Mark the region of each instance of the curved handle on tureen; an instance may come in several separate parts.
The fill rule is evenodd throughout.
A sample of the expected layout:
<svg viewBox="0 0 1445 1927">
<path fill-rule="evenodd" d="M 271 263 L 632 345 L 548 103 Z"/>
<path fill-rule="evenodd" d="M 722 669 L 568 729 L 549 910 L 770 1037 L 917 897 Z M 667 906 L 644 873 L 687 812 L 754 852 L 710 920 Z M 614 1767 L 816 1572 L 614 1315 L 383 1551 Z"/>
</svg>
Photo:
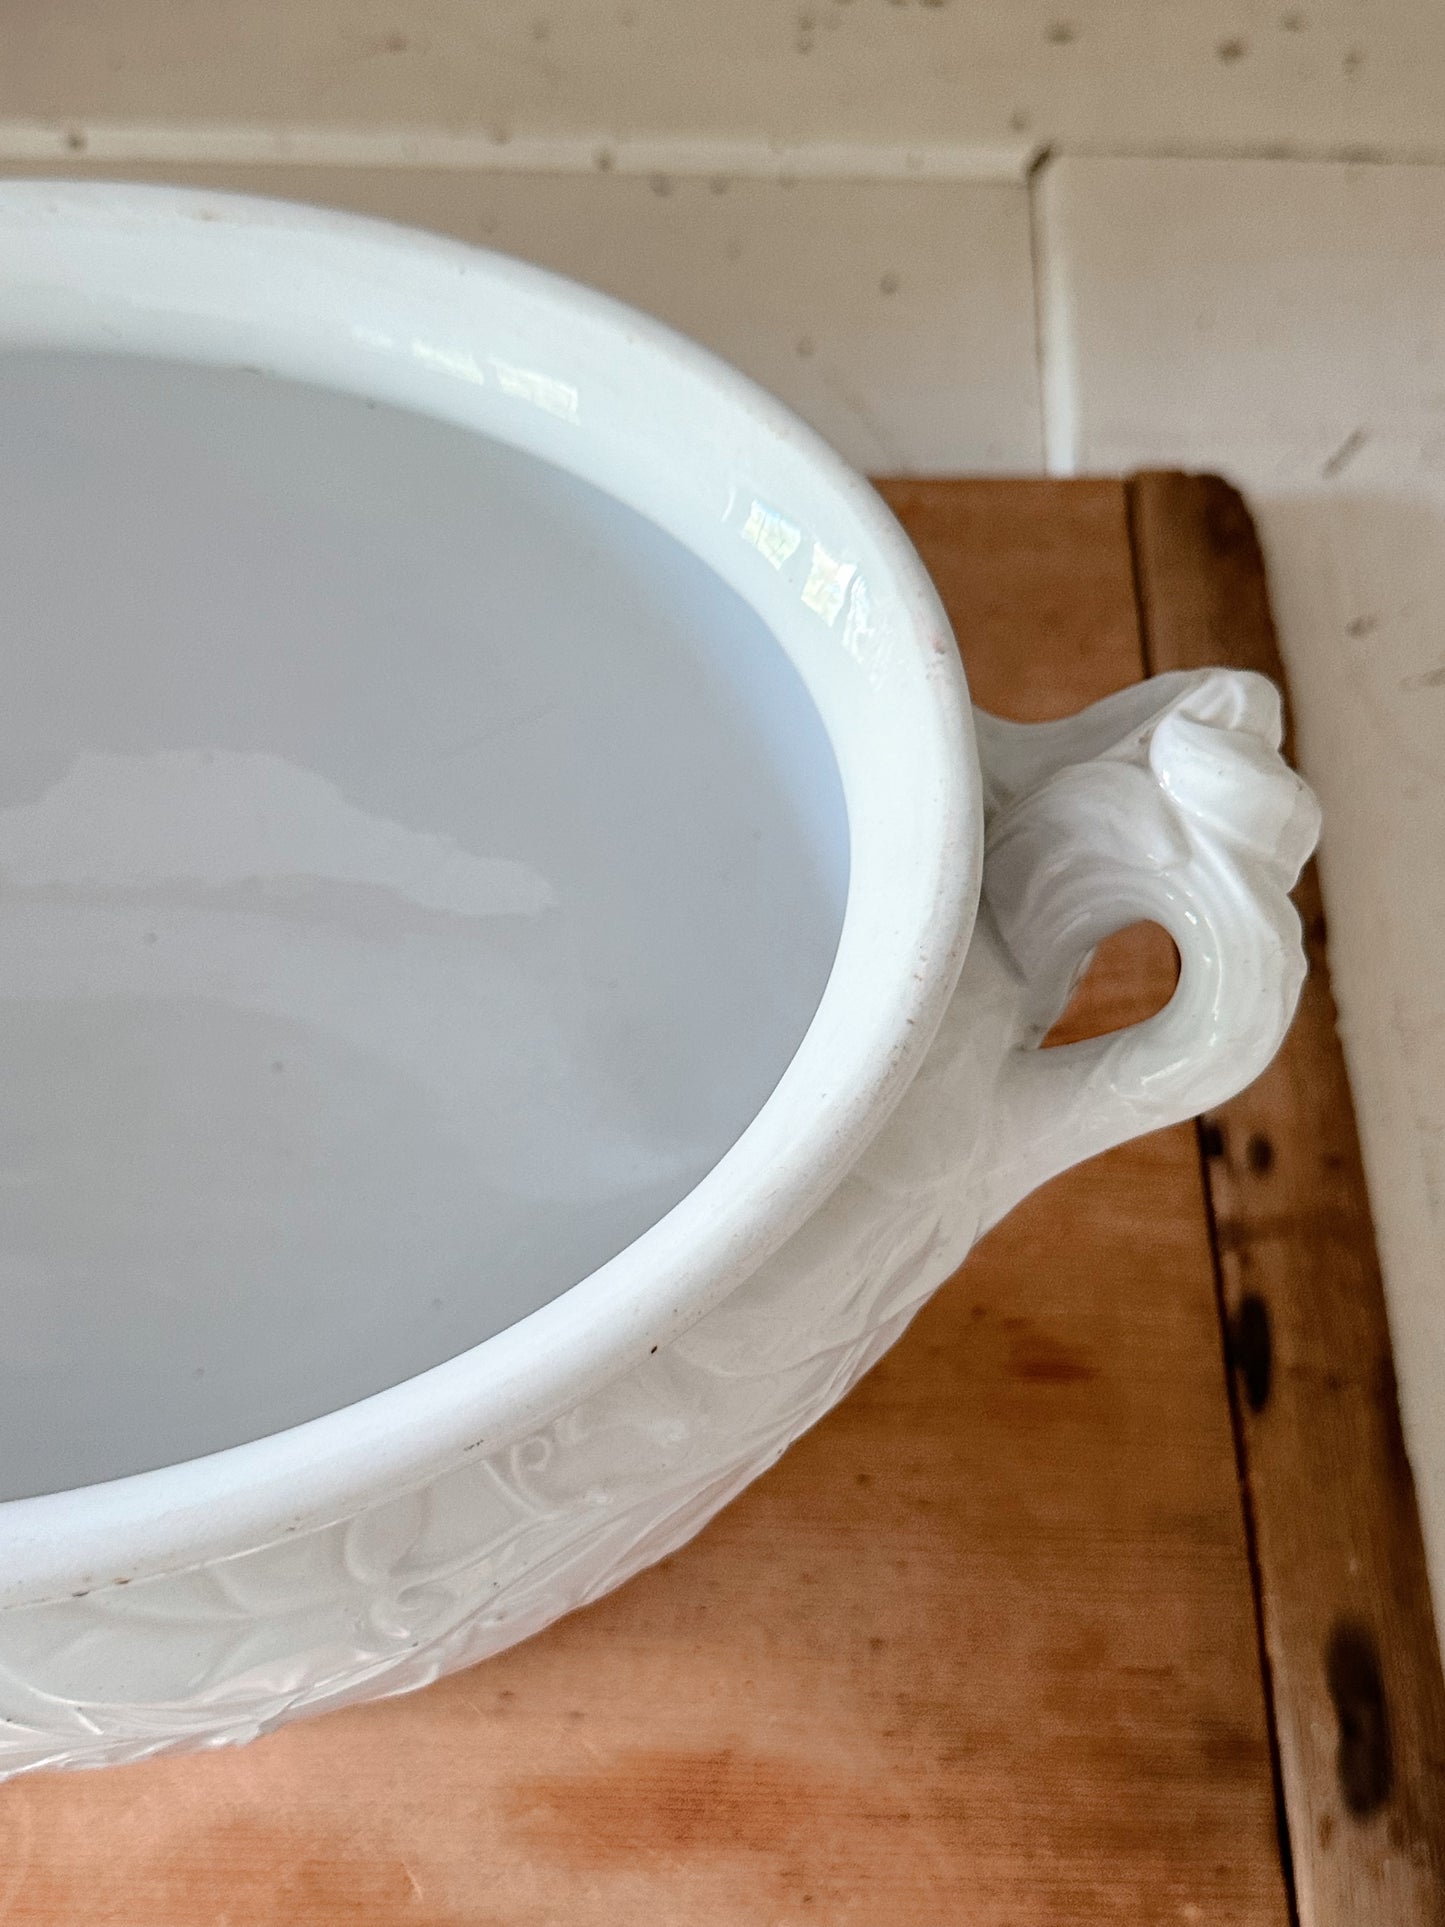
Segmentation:
<svg viewBox="0 0 1445 1927">
<path fill-rule="evenodd" d="M 1276 688 L 1255 674 L 1219 670 L 1165 675 L 1105 700 L 1065 722 L 1028 726 L 978 716 L 988 820 L 983 897 L 1023 984 L 1024 1035 L 1006 1059 L 990 1115 L 991 1157 L 985 1185 L 983 1224 L 992 1224 L 1030 1190 L 1068 1166 L 1136 1135 L 1183 1120 L 1236 1094 L 1266 1067 L 1288 1028 L 1306 970 L 1299 921 L 1287 894 L 1314 846 L 1320 821 L 1313 794 L 1281 759 L 1282 709 Z M 1113 1034 L 1041 1051 L 1037 1046 L 1062 1010 L 1095 945 L 1138 920 L 1157 922 L 1175 939 L 1182 969 L 1174 996 L 1155 1017 Z"/>
</svg>

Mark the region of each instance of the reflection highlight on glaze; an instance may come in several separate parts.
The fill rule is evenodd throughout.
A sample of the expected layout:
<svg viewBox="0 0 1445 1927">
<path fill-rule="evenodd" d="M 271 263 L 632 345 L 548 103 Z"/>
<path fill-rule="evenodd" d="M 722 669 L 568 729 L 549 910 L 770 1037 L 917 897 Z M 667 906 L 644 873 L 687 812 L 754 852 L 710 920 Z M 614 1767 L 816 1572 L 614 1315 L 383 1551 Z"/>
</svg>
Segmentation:
<svg viewBox="0 0 1445 1927">
<path fill-rule="evenodd" d="M 267 752 L 184 750 L 141 755 L 88 752 L 78 756 L 66 775 L 36 800 L 0 811 L 0 872 L 13 888 L 71 887 L 124 893 L 176 882 L 218 887 L 247 883 L 316 880 L 364 884 L 386 889 L 424 909 L 470 918 L 540 915 L 556 900 L 549 881 L 525 863 L 470 853 L 445 834 L 416 830 L 354 806 L 329 779 Z"/>
<path fill-rule="evenodd" d="M 486 375 L 472 354 L 466 351 L 447 348 L 418 339 L 411 342 L 412 359 L 476 386 L 486 386 Z"/>
<path fill-rule="evenodd" d="M 834 558 L 821 543 L 814 541 L 810 570 L 801 597 L 803 604 L 821 617 L 831 628 L 842 609 L 850 583 L 856 574 L 856 564 Z"/>
<path fill-rule="evenodd" d="M 489 359 L 501 391 L 510 398 L 528 402 L 550 415 L 575 426 L 580 420 L 580 400 L 578 391 L 573 385 L 539 371 L 517 366 L 492 354 Z"/>
<path fill-rule="evenodd" d="M 774 569 L 780 570 L 796 551 L 802 540 L 802 531 L 779 513 L 757 500 L 753 500 L 740 532 L 744 541 L 753 546 Z"/>
<path fill-rule="evenodd" d="M 860 665 L 871 687 L 882 688 L 889 673 L 890 645 L 888 633 L 878 624 L 866 580 L 856 562 L 836 555 L 777 510 L 752 497 L 746 515 L 737 525 L 737 534 L 780 574 L 808 539 L 811 549 L 808 570 L 798 595 L 801 603 L 833 630 L 843 617 L 840 641 L 845 652 Z M 731 521 L 739 501 L 736 485 L 730 491 L 723 519 Z M 788 572 L 793 581 L 799 571 Z"/>
<path fill-rule="evenodd" d="M 516 364 L 492 353 L 487 358 L 496 387 L 510 399 L 523 401 L 557 419 L 574 426 L 580 422 L 580 395 L 575 385 L 541 371 Z M 412 359 L 476 387 L 486 387 L 489 379 L 484 367 L 469 350 L 446 346 L 416 338 L 409 344 Z M 368 345 L 386 346 L 386 337 L 367 337 Z"/>
</svg>

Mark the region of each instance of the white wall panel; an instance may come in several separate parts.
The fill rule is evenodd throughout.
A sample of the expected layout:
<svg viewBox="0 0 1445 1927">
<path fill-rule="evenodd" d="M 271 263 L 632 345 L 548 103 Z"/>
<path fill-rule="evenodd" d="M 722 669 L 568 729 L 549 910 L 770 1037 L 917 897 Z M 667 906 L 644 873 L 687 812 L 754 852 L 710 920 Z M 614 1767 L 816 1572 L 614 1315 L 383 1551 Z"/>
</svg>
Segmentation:
<svg viewBox="0 0 1445 1927">
<path fill-rule="evenodd" d="M 402 0 L 15 0 L 4 9 L 0 86 L 0 150 L 12 158 L 64 157 L 74 141 L 102 159 L 323 160 L 579 167 L 601 150 L 615 166 L 766 171 L 819 163 L 808 150 L 830 148 L 829 172 L 984 170 L 1014 175 L 1044 145 L 1124 151 L 1194 148 L 1340 153 L 1353 148 L 1445 154 L 1445 11 L 1433 0 L 1090 0 Z"/>
</svg>

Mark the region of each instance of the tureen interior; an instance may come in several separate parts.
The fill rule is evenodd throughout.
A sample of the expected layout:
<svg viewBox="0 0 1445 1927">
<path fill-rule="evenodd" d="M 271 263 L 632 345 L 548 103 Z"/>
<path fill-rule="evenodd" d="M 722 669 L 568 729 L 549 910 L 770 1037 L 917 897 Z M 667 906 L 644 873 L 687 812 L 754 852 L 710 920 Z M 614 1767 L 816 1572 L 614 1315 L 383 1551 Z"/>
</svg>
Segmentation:
<svg viewBox="0 0 1445 1927">
<path fill-rule="evenodd" d="M 837 948 L 849 873 L 846 810 L 828 738 L 797 673 L 759 617 L 683 546 L 591 486 L 505 445 L 422 416 L 247 371 L 107 356 L 15 351 L 0 355 L 0 611 L 5 639 L 0 781 L 0 1498 L 58 1489 L 191 1457 L 334 1409 L 459 1353 L 548 1300 L 623 1248 L 693 1188 L 755 1116 L 808 1028 Z"/>
</svg>

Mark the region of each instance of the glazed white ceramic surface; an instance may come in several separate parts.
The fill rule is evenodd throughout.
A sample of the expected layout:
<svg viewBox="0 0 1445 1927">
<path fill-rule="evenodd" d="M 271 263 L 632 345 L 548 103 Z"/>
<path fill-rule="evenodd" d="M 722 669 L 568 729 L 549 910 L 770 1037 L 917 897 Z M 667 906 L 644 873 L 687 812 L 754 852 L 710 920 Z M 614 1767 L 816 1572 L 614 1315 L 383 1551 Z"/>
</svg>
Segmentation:
<svg viewBox="0 0 1445 1927">
<path fill-rule="evenodd" d="M 1278 698 L 1256 677 L 1164 677 L 1063 723 L 1027 729 L 969 715 L 955 645 L 920 565 L 878 499 L 774 402 L 653 322 L 514 262 L 315 211 L 168 191 L 44 184 L 0 187 L 0 579 L 10 684 L 0 746 L 0 1774 L 244 1739 L 298 1712 L 412 1687 L 511 1644 L 681 1543 L 844 1392 L 1003 1210 L 1066 1164 L 1230 1095 L 1266 1064 L 1289 1021 L 1304 965 L 1287 891 L 1316 834 L 1313 800 L 1280 760 Z M 1096 941 L 1139 917 L 1165 924 L 1182 953 L 1176 997 L 1146 1025 L 1061 1051 L 1036 1049 Z"/>
<path fill-rule="evenodd" d="M 0 738 L 0 1055 L 9 1099 L 0 1114 L 5 1326 L 0 1352 L 0 1499 L 72 1487 L 193 1458 L 335 1410 L 461 1353 L 539 1307 L 628 1246 L 701 1181 L 761 1109 L 814 1018 L 837 946 L 848 879 L 847 817 L 827 738 L 799 678 L 754 613 L 676 542 L 599 491 L 494 441 L 404 411 L 277 380 L 125 357 L 0 355 L 0 570 L 13 673 Z M 84 1428 L 49 1424 L 62 1407 L 86 1413 Z"/>
</svg>

